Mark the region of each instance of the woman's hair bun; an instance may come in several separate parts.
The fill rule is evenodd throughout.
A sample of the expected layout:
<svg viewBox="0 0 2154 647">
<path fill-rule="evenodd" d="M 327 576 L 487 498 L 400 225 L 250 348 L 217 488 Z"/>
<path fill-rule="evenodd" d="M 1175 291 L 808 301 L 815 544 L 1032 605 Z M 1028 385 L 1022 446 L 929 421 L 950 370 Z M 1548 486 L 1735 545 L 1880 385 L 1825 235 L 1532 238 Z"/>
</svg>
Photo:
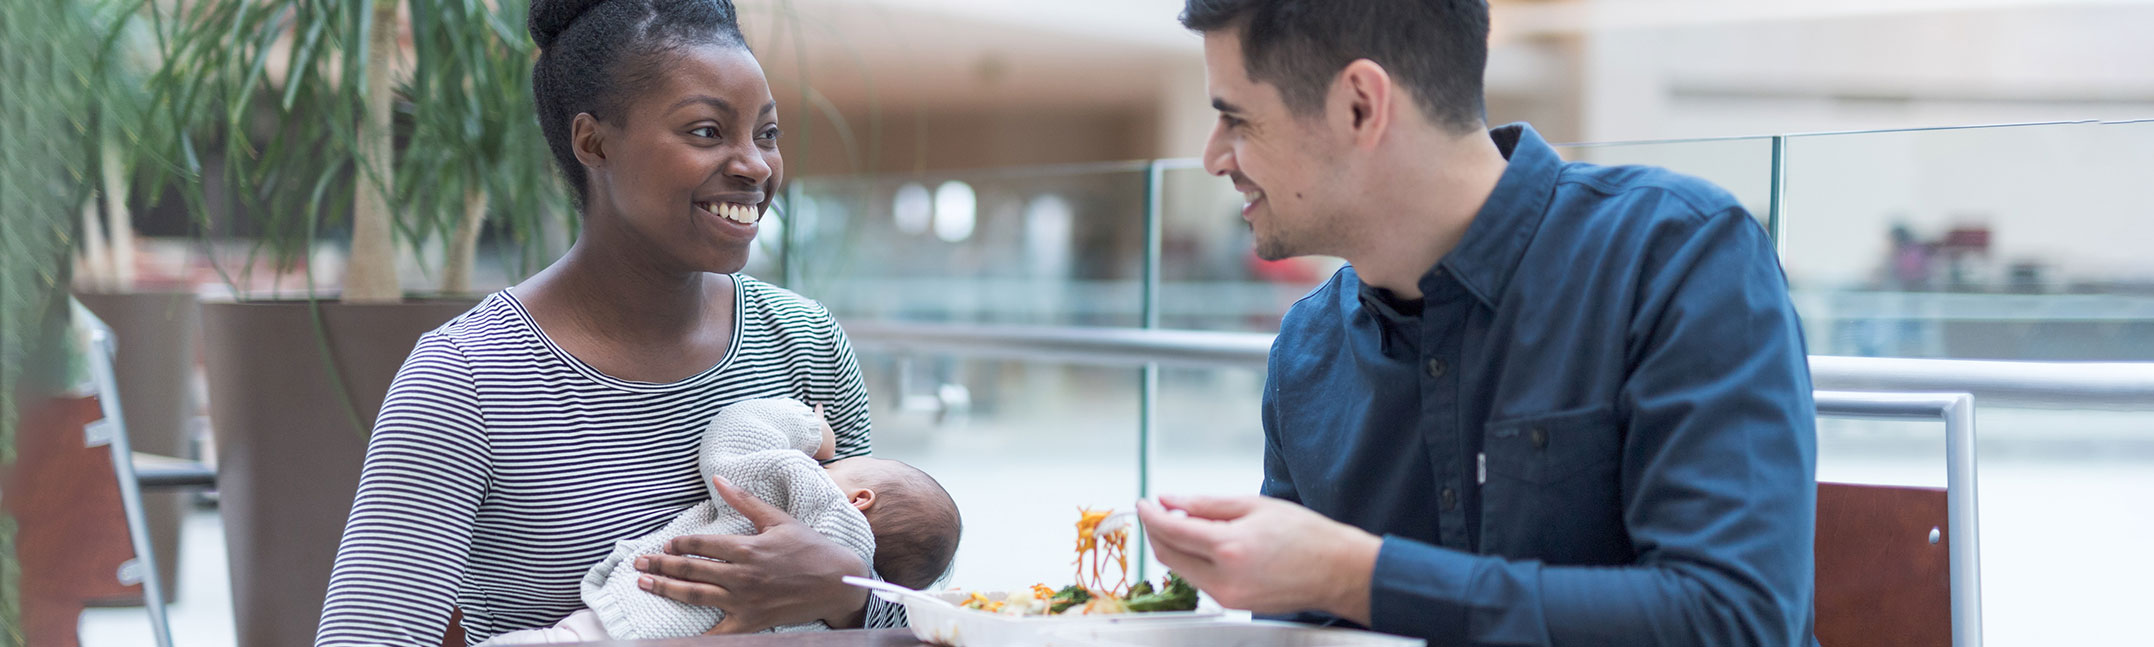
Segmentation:
<svg viewBox="0 0 2154 647">
<path fill-rule="evenodd" d="M 609 0 L 532 0 L 528 21 L 528 30 L 536 45 L 542 49 L 549 49 L 555 40 L 586 12 Z"/>
</svg>

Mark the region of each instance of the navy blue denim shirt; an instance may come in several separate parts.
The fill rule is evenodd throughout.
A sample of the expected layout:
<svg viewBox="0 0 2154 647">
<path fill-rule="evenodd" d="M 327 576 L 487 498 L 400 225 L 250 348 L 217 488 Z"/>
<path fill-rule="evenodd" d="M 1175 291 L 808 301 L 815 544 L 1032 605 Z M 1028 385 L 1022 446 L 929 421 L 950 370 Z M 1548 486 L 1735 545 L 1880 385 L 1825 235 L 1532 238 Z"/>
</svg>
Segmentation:
<svg viewBox="0 0 2154 647">
<path fill-rule="evenodd" d="M 1272 348 L 1263 411 L 1267 443 L 1263 491 L 1384 537 L 1370 592 L 1373 628 L 1450 645 L 1786 645 L 1811 643 L 1816 424 L 1804 344 L 1770 238 L 1733 197 L 1707 182 L 1656 168 L 1565 163 L 1531 128 L 1516 123 L 1491 132 L 1510 164 L 1460 243 L 1418 281 L 1424 300 L 1410 305 L 1360 283 L 1350 266 L 1292 307 Z"/>
</svg>

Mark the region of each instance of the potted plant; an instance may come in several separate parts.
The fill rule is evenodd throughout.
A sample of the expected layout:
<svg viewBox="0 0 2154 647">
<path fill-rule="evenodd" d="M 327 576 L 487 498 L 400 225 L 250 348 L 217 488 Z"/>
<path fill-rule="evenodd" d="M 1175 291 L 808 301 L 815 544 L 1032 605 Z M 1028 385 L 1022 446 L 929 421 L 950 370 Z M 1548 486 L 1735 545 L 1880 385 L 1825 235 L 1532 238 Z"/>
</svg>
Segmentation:
<svg viewBox="0 0 2154 647">
<path fill-rule="evenodd" d="M 11 474 L 21 412 L 56 398 L 65 369 L 59 353 L 66 320 L 66 291 L 73 220 L 88 192 L 80 179 L 88 171 L 80 118 L 93 104 L 89 87 L 82 83 L 94 54 L 94 31 L 81 5 L 64 0 L 32 0 L 10 5 L 0 33 L 0 97 L 7 97 L 0 113 L 0 195 L 0 277 L 0 475 Z M 21 569 L 16 554 L 17 529 L 9 506 L 0 505 L 0 647 L 28 644 L 28 633 L 20 584 Z"/>
<path fill-rule="evenodd" d="M 202 314 L 220 492 L 241 646 L 258 647 L 311 643 L 341 531 L 356 489 L 367 435 L 393 375 L 419 335 L 467 309 L 474 250 L 488 214 L 503 215 L 507 238 L 536 245 L 541 219 L 565 212 L 529 102 L 528 79 L 534 52 L 522 28 L 526 3 L 473 0 L 206 0 L 174 6 L 142 2 L 160 28 L 161 66 L 148 85 L 155 106 L 136 148 L 153 170 L 152 186 L 176 185 L 203 232 L 241 231 L 250 260 L 235 275 L 246 278 L 257 254 L 306 274 L 298 299 L 258 299 L 249 286 L 238 286 L 236 301 L 204 303 Z M 445 242 L 452 260 L 441 273 L 450 299 L 406 299 L 397 270 L 399 254 Z M 346 240 L 348 264 L 336 302 L 316 294 L 323 240 Z"/>
</svg>

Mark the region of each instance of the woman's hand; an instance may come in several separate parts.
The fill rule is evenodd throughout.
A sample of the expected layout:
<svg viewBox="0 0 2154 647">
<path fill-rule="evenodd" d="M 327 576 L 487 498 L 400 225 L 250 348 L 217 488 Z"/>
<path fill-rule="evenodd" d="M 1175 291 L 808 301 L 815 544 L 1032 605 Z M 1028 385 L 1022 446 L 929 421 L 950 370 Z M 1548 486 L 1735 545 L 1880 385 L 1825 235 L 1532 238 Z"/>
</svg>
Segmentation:
<svg viewBox="0 0 2154 647">
<path fill-rule="evenodd" d="M 863 625 L 867 591 L 842 583 L 842 575 L 869 576 L 869 569 L 855 553 L 830 541 L 781 510 L 730 484 L 721 477 L 713 480 L 721 498 L 755 524 L 757 535 L 687 535 L 670 540 L 663 555 L 639 557 L 634 566 L 645 575 L 638 580 L 641 589 L 687 604 L 715 607 L 725 612 L 725 618 L 707 633 L 748 633 L 777 626 L 820 620 L 834 628 L 851 628 Z"/>
</svg>

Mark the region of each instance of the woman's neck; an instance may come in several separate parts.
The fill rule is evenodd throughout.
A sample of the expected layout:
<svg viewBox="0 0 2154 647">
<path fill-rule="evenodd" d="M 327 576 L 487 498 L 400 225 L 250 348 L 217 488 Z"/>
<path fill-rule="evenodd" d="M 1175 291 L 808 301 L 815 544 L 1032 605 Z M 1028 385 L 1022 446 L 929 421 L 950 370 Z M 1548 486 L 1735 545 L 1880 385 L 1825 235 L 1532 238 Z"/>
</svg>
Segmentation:
<svg viewBox="0 0 2154 647">
<path fill-rule="evenodd" d="M 656 258 L 626 252 L 625 246 L 604 244 L 588 236 L 580 238 L 561 259 L 524 284 L 547 293 L 547 301 L 572 305 L 550 313 L 567 320 L 591 335 L 635 343 L 663 342 L 696 336 L 709 316 L 714 300 L 730 292 L 729 285 L 713 285 L 710 280 L 731 281 L 706 272 L 664 267 Z"/>
</svg>

